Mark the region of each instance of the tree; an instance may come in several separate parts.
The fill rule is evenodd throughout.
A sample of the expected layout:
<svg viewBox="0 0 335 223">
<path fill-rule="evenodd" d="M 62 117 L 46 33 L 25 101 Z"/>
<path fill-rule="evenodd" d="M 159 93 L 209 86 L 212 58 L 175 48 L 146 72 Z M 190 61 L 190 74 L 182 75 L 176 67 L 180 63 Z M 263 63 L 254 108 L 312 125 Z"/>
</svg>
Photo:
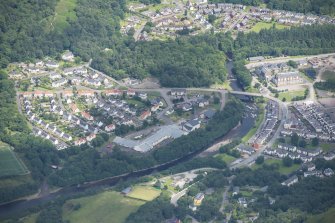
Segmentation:
<svg viewBox="0 0 335 223">
<path fill-rule="evenodd" d="M 291 158 L 287 157 L 285 157 L 282 161 L 283 165 L 286 167 L 291 167 L 293 163 L 293 160 Z"/>
<path fill-rule="evenodd" d="M 312 145 L 314 146 L 318 146 L 319 144 L 319 139 L 320 138 L 316 137 L 312 139 Z"/>
<path fill-rule="evenodd" d="M 298 146 L 299 139 L 299 135 L 298 137 L 297 133 L 293 133 L 291 137 L 291 144 L 295 146 Z"/>
<path fill-rule="evenodd" d="M 297 68 L 298 66 L 298 65 L 295 61 L 289 60 L 287 63 L 287 65 L 293 67 L 293 68 Z"/>
<path fill-rule="evenodd" d="M 215 15 L 210 14 L 208 17 L 208 22 L 212 24 L 214 24 L 214 23 L 217 18 Z"/>
<path fill-rule="evenodd" d="M 306 141 L 302 139 L 302 140 L 299 141 L 299 146 L 303 148 L 305 148 L 307 144 L 307 142 Z"/>
<path fill-rule="evenodd" d="M 257 158 L 255 162 L 256 162 L 256 164 L 260 165 L 264 163 L 264 156 L 260 156 L 258 157 Z"/>
</svg>

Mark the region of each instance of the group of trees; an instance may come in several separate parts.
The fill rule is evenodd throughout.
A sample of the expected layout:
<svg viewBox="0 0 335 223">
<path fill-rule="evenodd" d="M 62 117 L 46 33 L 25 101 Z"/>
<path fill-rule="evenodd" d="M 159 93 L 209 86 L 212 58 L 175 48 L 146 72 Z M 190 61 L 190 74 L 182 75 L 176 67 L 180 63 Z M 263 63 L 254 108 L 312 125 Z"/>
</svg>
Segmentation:
<svg viewBox="0 0 335 223">
<path fill-rule="evenodd" d="M 292 27 L 288 29 L 279 30 L 274 28 L 266 30 L 261 30 L 259 33 L 251 32 L 247 34 L 240 32 L 234 44 L 235 52 L 233 57 L 237 60 L 255 56 L 274 56 L 291 55 L 289 56 L 298 55 L 309 55 L 333 52 L 335 47 L 335 40 L 333 37 L 335 30 L 335 25 L 311 25 L 313 26 Z"/>
<path fill-rule="evenodd" d="M 226 34 L 219 34 L 215 35 L 208 34 L 204 35 L 191 37 L 187 36 L 180 37 L 175 40 L 159 41 L 156 40 L 148 42 L 136 42 L 130 37 L 114 49 L 114 53 L 106 52 L 100 53 L 93 61 L 92 66 L 100 70 L 117 79 L 123 78 L 129 76 L 140 79 L 142 79 L 151 75 L 157 77 L 163 86 L 172 87 L 197 87 L 208 86 L 216 82 L 221 82 L 225 80 L 226 69 L 225 68 L 225 54 L 226 50 L 231 50 L 232 44 L 232 40 L 230 36 Z"/>
</svg>

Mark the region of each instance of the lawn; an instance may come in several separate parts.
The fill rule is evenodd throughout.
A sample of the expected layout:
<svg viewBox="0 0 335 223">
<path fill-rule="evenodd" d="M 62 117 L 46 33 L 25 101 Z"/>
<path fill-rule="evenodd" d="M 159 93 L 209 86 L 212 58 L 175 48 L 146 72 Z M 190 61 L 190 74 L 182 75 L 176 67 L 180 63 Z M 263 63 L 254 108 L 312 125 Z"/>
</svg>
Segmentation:
<svg viewBox="0 0 335 223">
<path fill-rule="evenodd" d="M 322 79 L 327 81 L 332 80 L 334 81 L 335 79 L 335 72 L 333 71 L 327 70 L 323 72 L 322 75 Z"/>
<path fill-rule="evenodd" d="M 53 19 L 53 25 L 55 29 L 61 31 L 65 29 L 69 24 L 67 20 L 73 21 L 77 19 L 74 9 L 75 9 L 77 2 L 77 0 L 59 0 L 56 6 L 55 11 L 55 15 Z"/>
<path fill-rule="evenodd" d="M 142 201 L 125 197 L 119 193 L 114 191 L 107 191 L 95 195 L 76 199 L 70 200 L 66 202 L 63 206 L 63 220 L 76 223 L 76 222 L 85 223 L 97 222 L 102 223 L 117 223 L 124 222 L 127 217 L 132 213 L 137 211 L 138 208 L 146 202 Z"/>
<path fill-rule="evenodd" d="M 335 218 L 335 208 L 330 208 L 329 210 L 323 213 L 309 217 L 306 222 L 309 223 L 320 223 L 318 222 L 327 223 L 333 223 Z"/>
<path fill-rule="evenodd" d="M 300 96 L 298 97 L 304 96 L 305 90 L 300 90 L 296 91 L 291 91 L 283 92 L 279 93 L 279 100 L 283 100 L 283 98 L 287 98 L 286 99 L 287 102 L 291 101 L 294 97 Z"/>
<path fill-rule="evenodd" d="M 6 176 L 21 175 L 27 174 L 30 172 L 27 168 L 23 163 L 15 154 L 13 150 L 7 144 L 0 142 L 0 177 Z"/>
<path fill-rule="evenodd" d="M 127 196 L 128 197 L 137 199 L 145 201 L 150 201 L 154 199 L 160 195 L 161 191 L 161 190 L 153 188 L 154 187 L 144 186 L 135 186 L 132 190 Z"/>
<path fill-rule="evenodd" d="M 268 29 L 272 28 L 275 23 L 275 25 L 276 29 L 280 29 L 289 28 L 289 26 L 278 24 L 274 22 L 270 23 L 262 22 L 258 22 L 251 30 L 251 31 L 256 32 L 260 32 L 260 30 L 264 29 Z"/>
<path fill-rule="evenodd" d="M 266 159 L 264 162 L 264 164 L 270 165 L 274 164 L 278 164 L 279 166 L 278 172 L 282 174 L 287 175 L 299 169 L 300 165 L 298 164 L 294 164 L 290 167 L 287 167 L 283 166 L 282 161 L 283 160 L 273 159 Z M 263 164 L 262 165 L 254 164 L 252 167 L 252 169 L 256 169 L 261 167 Z"/>
<path fill-rule="evenodd" d="M 214 156 L 218 158 L 219 158 L 225 162 L 227 164 L 229 164 L 236 160 L 236 158 L 227 154 L 218 154 Z"/>
<path fill-rule="evenodd" d="M 334 151 L 335 149 L 335 144 L 333 143 L 320 143 L 320 146 L 324 152 Z"/>
</svg>

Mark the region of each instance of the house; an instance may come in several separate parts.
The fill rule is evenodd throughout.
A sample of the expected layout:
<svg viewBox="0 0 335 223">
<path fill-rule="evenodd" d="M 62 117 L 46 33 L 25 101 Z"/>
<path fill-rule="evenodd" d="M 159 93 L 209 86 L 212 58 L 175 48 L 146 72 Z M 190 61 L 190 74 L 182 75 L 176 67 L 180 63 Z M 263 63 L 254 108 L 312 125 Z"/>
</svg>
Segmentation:
<svg viewBox="0 0 335 223">
<path fill-rule="evenodd" d="M 45 64 L 46 67 L 51 69 L 55 69 L 59 67 L 59 64 L 53 61 L 47 61 Z"/>
<path fill-rule="evenodd" d="M 75 141 L 74 142 L 75 145 L 78 146 L 79 146 L 86 143 L 86 139 L 85 138 L 81 138 Z"/>
<path fill-rule="evenodd" d="M 72 97 L 73 95 L 73 91 L 69 90 L 64 90 L 66 91 L 62 91 L 62 97 L 68 98 L 66 97 Z"/>
<path fill-rule="evenodd" d="M 94 134 L 90 134 L 90 135 L 86 137 L 87 141 L 91 141 L 96 138 L 96 134 L 92 133 Z"/>
<path fill-rule="evenodd" d="M 322 172 L 317 170 L 313 170 L 315 171 L 310 171 L 304 172 L 304 177 L 314 176 L 318 176 L 318 177 L 322 176 Z"/>
<path fill-rule="evenodd" d="M 63 77 L 57 72 L 50 72 L 49 76 L 51 80 L 61 79 Z"/>
<path fill-rule="evenodd" d="M 205 111 L 203 115 L 204 115 L 204 118 L 209 119 L 210 119 L 215 115 L 216 111 L 212 109 L 207 109 L 209 110 Z"/>
<path fill-rule="evenodd" d="M 152 112 L 156 112 L 160 107 L 160 105 L 158 104 L 156 104 L 152 106 L 151 109 Z"/>
<path fill-rule="evenodd" d="M 128 195 L 132 190 L 132 188 L 130 187 L 128 187 L 126 188 L 121 191 L 122 196 L 123 195 Z"/>
<path fill-rule="evenodd" d="M 71 109 L 73 113 L 77 113 L 80 112 L 80 111 L 76 104 L 72 103 L 71 105 L 70 103 L 70 109 Z"/>
<path fill-rule="evenodd" d="M 63 70 L 63 74 L 67 76 L 70 75 L 74 74 L 75 69 L 73 68 L 66 68 Z"/>
<path fill-rule="evenodd" d="M 142 99 L 143 100 L 147 100 L 147 93 L 139 92 L 141 93 L 137 93 L 138 97 Z"/>
<path fill-rule="evenodd" d="M 238 197 L 238 204 L 241 206 L 246 208 L 247 206 L 247 202 L 245 198 L 244 197 L 240 197 L 239 199 Z"/>
<path fill-rule="evenodd" d="M 187 95 L 186 94 L 186 89 L 172 89 L 171 92 L 171 96 L 180 97 Z"/>
<path fill-rule="evenodd" d="M 202 108 L 209 105 L 209 101 L 207 99 L 201 98 L 202 99 L 198 99 L 197 102 L 199 107 Z"/>
<path fill-rule="evenodd" d="M 324 159 L 328 161 L 331 160 L 333 160 L 335 157 L 335 153 L 331 152 L 328 153 L 324 155 Z"/>
<path fill-rule="evenodd" d="M 127 96 L 135 96 L 136 92 L 134 90 L 130 89 L 128 89 L 127 92 Z"/>
<path fill-rule="evenodd" d="M 289 186 L 288 187 L 298 182 L 298 177 L 295 175 L 293 176 L 281 183 L 281 185 L 285 186 Z"/>
<path fill-rule="evenodd" d="M 182 128 L 187 131 L 190 132 L 200 128 L 201 121 L 197 119 L 193 119 L 191 120 L 190 120 L 183 124 Z"/>
<path fill-rule="evenodd" d="M 308 172 L 309 171 L 313 171 L 317 168 L 316 167 L 314 163 L 307 163 L 304 165 Z"/>
<path fill-rule="evenodd" d="M 74 85 L 79 85 L 82 81 L 82 79 L 78 77 L 74 77 L 70 79 L 71 84 Z"/>
<path fill-rule="evenodd" d="M 72 61 L 70 62 L 74 61 L 74 56 L 72 52 L 70 51 L 68 51 L 61 55 L 62 60 L 67 61 Z"/>
<path fill-rule="evenodd" d="M 81 112 L 82 117 L 90 121 L 93 121 L 94 120 L 93 116 L 86 112 Z"/>
<path fill-rule="evenodd" d="M 149 111 L 145 111 L 140 115 L 140 119 L 143 120 L 144 120 L 151 116 L 151 112 Z"/>
<path fill-rule="evenodd" d="M 200 206 L 201 205 L 203 200 L 205 196 L 204 197 L 204 193 L 198 193 L 194 198 L 193 204 L 195 205 L 193 206 Z"/>
<path fill-rule="evenodd" d="M 239 146 L 235 149 L 241 153 L 250 155 L 255 152 L 255 149 L 252 147 L 244 145 L 241 145 Z"/>
<path fill-rule="evenodd" d="M 194 108 L 193 107 L 191 103 L 183 103 L 182 106 L 182 110 L 185 112 L 190 111 Z"/>
<path fill-rule="evenodd" d="M 66 140 L 68 141 L 72 140 L 72 136 L 69 135 L 65 133 L 65 135 L 64 133 L 62 137 Z"/>
<path fill-rule="evenodd" d="M 91 97 L 94 96 L 94 91 L 92 90 L 78 90 L 78 95 L 81 96 Z"/>
<path fill-rule="evenodd" d="M 334 175 L 334 171 L 330 168 L 328 168 L 324 170 L 324 175 L 329 177 L 330 176 Z"/>
<path fill-rule="evenodd" d="M 106 97 L 107 96 L 121 96 L 122 95 L 122 91 L 121 90 L 113 89 L 111 90 L 105 90 Z"/>
<path fill-rule="evenodd" d="M 113 124 L 109 124 L 111 125 L 108 125 L 105 127 L 105 131 L 108 132 L 115 130 L 115 125 Z"/>
<path fill-rule="evenodd" d="M 52 87 L 60 87 L 68 83 L 68 80 L 64 78 L 61 79 L 52 83 Z"/>
<path fill-rule="evenodd" d="M 234 186 L 236 187 L 233 187 L 233 190 L 232 195 L 235 196 L 233 195 L 238 195 L 240 191 L 240 188 L 238 186 Z"/>
<path fill-rule="evenodd" d="M 90 85 L 97 87 L 101 86 L 101 82 L 100 81 L 95 79 L 92 79 L 88 78 L 90 79 L 85 79 L 85 84 Z"/>
<path fill-rule="evenodd" d="M 303 78 L 299 75 L 299 71 L 288 71 L 290 72 L 285 72 L 277 73 L 274 78 L 273 81 L 278 87 L 280 86 L 284 86 L 289 85 L 303 83 Z"/>
</svg>

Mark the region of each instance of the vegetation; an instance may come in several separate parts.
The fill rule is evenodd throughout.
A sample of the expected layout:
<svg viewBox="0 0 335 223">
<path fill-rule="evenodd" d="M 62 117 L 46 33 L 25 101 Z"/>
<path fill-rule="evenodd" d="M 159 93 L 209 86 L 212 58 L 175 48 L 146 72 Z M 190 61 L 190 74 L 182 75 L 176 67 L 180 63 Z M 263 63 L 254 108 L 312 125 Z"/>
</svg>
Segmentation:
<svg viewBox="0 0 335 223">
<path fill-rule="evenodd" d="M 322 90 L 330 91 L 335 92 L 335 72 L 327 70 L 322 74 L 322 78 L 326 81 L 320 82 L 316 82 L 314 85 L 315 88 Z"/>
<path fill-rule="evenodd" d="M 15 154 L 9 146 L 0 142 L 0 177 L 9 176 L 21 175 L 29 173 L 29 172 L 25 166 L 22 162 Z"/>
<path fill-rule="evenodd" d="M 335 46 L 335 41 L 332 34 L 335 32 L 335 26 L 331 25 L 312 25 L 314 26 L 293 27 L 290 29 L 284 29 L 280 30 L 276 29 L 271 29 L 263 30 L 258 33 L 251 32 L 247 34 L 240 32 L 237 37 L 236 41 L 234 43 L 234 47 L 235 51 L 234 56 L 235 60 L 245 59 L 246 58 L 256 56 L 276 56 L 287 55 L 291 56 L 298 55 L 308 55 L 332 52 Z"/>
<path fill-rule="evenodd" d="M 84 197 L 67 201 L 63 206 L 63 220 L 71 222 L 81 222 L 85 223 L 94 222 L 98 222 L 105 223 L 110 222 L 115 223 L 124 222 L 128 215 L 136 211 L 139 207 L 146 202 L 142 201 L 125 197 L 119 193 L 114 191 L 106 191 L 92 196 Z"/>
<path fill-rule="evenodd" d="M 126 196 L 128 197 L 145 201 L 150 201 L 156 198 L 160 195 L 161 191 L 152 187 L 146 186 L 137 186 L 131 189 L 133 190 Z"/>
<path fill-rule="evenodd" d="M 289 26 L 284 25 L 275 23 L 275 22 L 270 23 L 264 22 L 260 22 L 256 23 L 256 25 L 252 27 L 251 31 L 258 33 L 259 32 L 264 29 L 268 29 L 272 28 L 281 29 L 289 28 Z"/>
<path fill-rule="evenodd" d="M 224 64 L 226 58 L 224 52 L 231 49 L 232 43 L 231 37 L 227 34 L 219 34 L 215 35 L 207 34 L 206 35 L 190 37 L 181 37 L 174 40 L 170 40 L 163 42 L 157 40 L 148 42 L 136 42 L 132 39 L 129 39 L 115 49 L 115 53 L 111 54 L 107 53 L 103 53 L 99 54 L 92 64 L 93 67 L 102 71 L 118 79 L 130 76 L 135 78 L 142 79 L 150 75 L 157 77 L 163 86 L 174 87 L 194 87 L 209 86 L 215 83 L 224 81 L 226 72 Z"/>
</svg>

